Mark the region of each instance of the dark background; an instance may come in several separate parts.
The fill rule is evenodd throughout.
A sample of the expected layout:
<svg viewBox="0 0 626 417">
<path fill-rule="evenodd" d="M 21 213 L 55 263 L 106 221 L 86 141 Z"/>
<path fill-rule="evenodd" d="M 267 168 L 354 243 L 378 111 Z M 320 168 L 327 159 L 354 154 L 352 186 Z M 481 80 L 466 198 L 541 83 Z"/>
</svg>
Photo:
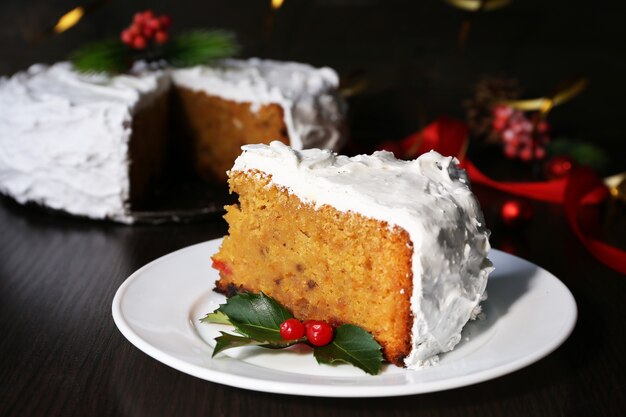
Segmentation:
<svg viewBox="0 0 626 417">
<path fill-rule="evenodd" d="M 626 408 L 626 325 L 626 278 L 597 261 L 583 248 L 568 223 L 562 206 L 534 201 L 535 217 L 521 228 L 511 230 L 502 224 L 498 208 L 512 196 L 479 185 L 474 188 L 484 210 L 493 247 L 521 256 L 557 275 L 573 293 L 580 310 L 573 334 L 559 349 L 533 365 L 494 380 L 450 391 L 393 398 L 340 399 L 286 396 L 243 390 L 201 380 L 167 367 L 138 350 L 121 335 L 111 319 L 111 302 L 116 290 L 130 274 L 148 262 L 182 247 L 225 235 L 227 225 L 218 217 L 202 223 L 128 226 L 61 216 L 0 197 L 0 416 L 304 416 L 308 417 L 511 416 L 623 416 Z M 351 99 L 353 141 L 371 142 L 402 137 L 443 113 L 463 118 L 462 100 L 470 95 L 470 86 L 484 74 L 504 73 L 519 78 L 529 98 L 547 94 L 559 81 L 577 72 L 590 78 L 589 87 L 575 100 L 555 109 L 549 117 L 556 134 L 583 139 L 604 147 L 613 159 L 606 171 L 626 170 L 624 127 L 626 17 L 620 0 L 607 2 L 518 0 L 506 8 L 476 16 L 464 53 L 456 48 L 456 38 L 465 14 L 442 1 L 324 0 L 288 0 L 277 14 L 271 43 L 263 35 L 270 1 L 111 1 L 66 33 L 38 42 L 30 41 L 79 2 L 66 0 L 0 0 L 0 74 L 10 74 L 34 63 L 64 60 L 72 50 L 90 41 L 118 35 L 135 11 L 149 8 L 173 15 L 175 31 L 198 27 L 231 29 L 239 35 L 243 55 L 309 62 L 336 68 L 343 77 L 360 72 L 370 81 L 369 89 Z M 624 249 L 626 205 L 615 202 L 599 208 L 603 228 Z M 499 164 L 499 175 L 506 174 L 509 165 Z"/>
<path fill-rule="evenodd" d="M 2 0 L 0 6 L 0 74 L 11 74 L 37 62 L 53 62 L 66 59 L 70 52 L 89 41 L 118 36 L 121 29 L 128 25 L 134 12 L 148 8 L 173 16 L 173 32 L 194 28 L 224 28 L 236 33 L 243 48 L 241 56 L 293 60 L 334 67 L 345 78 L 356 73 L 365 74 L 369 88 L 350 100 L 353 140 L 365 143 L 401 138 L 442 114 L 463 117 L 462 101 L 470 95 L 470 87 L 485 74 L 503 74 L 519 79 L 527 98 L 547 95 L 561 81 L 576 73 L 588 76 L 589 87 L 575 100 L 555 109 L 550 116 L 555 136 L 581 139 L 602 146 L 612 157 L 606 173 L 621 171 L 626 165 L 626 140 L 623 123 L 624 101 L 626 97 L 626 46 L 626 15 L 622 1 L 593 2 L 577 0 L 518 0 L 499 10 L 482 13 L 474 17 L 466 47 L 462 52 L 456 47 L 459 29 L 467 14 L 440 0 L 408 1 L 358 0 L 287 0 L 275 15 L 271 40 L 265 31 L 270 0 L 154 1 L 132 1 L 112 0 L 89 15 L 68 32 L 37 42 L 31 41 L 67 11 L 78 5 L 91 3 L 87 0 Z"/>
</svg>

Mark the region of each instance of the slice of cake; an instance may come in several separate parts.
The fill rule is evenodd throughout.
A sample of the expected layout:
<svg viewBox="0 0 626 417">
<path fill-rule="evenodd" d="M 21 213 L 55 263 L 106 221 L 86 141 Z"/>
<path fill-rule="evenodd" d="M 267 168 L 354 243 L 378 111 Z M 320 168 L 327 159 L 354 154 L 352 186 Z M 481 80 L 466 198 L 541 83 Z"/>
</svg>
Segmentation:
<svg viewBox="0 0 626 417">
<path fill-rule="evenodd" d="M 138 64 L 132 74 L 116 75 L 79 73 L 68 63 L 34 66 L 11 77 L 0 77 L 0 192 L 11 196 L 21 203 L 32 202 L 71 213 L 99 219 L 106 218 L 128 223 L 134 222 L 133 211 L 146 209 L 145 202 L 161 179 L 165 168 L 195 165 L 199 174 L 208 179 L 225 180 L 225 173 L 240 152 L 240 146 L 248 141 L 267 142 L 278 139 L 297 148 L 312 147 L 336 148 L 342 143 L 343 108 L 336 94 L 338 76 L 329 68 L 316 69 L 308 65 L 251 59 L 217 62 L 215 66 L 173 70 L 151 70 Z M 169 160 L 174 156 L 185 155 L 186 159 L 173 164 Z"/>
<path fill-rule="evenodd" d="M 339 80 L 335 71 L 329 68 L 315 68 L 306 64 L 255 59 L 243 60 L 222 60 L 211 66 L 200 66 L 172 71 L 175 100 L 183 131 L 191 141 L 191 149 L 196 169 L 201 176 L 226 181 L 226 172 L 240 153 L 242 145 L 253 143 L 269 143 L 276 139 L 297 149 L 316 147 L 320 148 L 337 149 L 343 142 L 343 105 L 337 96 Z"/>
<path fill-rule="evenodd" d="M 247 145 L 229 173 L 230 189 L 239 195 L 239 204 L 226 208 L 229 233 L 212 263 L 221 273 L 215 289 L 229 296 L 241 291 L 264 292 L 286 306 L 299 320 L 320 319 L 336 324 L 353 323 L 369 331 L 381 345 L 386 359 L 399 366 L 418 367 L 434 362 L 438 353 L 451 350 L 459 342 L 462 328 L 479 307 L 492 266 L 487 257 L 489 236 L 477 201 L 471 192 L 464 172 L 457 167 L 456 160 L 431 152 L 413 161 L 396 160 L 389 152 L 377 152 L 370 156 L 344 157 L 327 150 L 314 149 L 298 151 L 278 142 L 267 145 Z"/>
</svg>

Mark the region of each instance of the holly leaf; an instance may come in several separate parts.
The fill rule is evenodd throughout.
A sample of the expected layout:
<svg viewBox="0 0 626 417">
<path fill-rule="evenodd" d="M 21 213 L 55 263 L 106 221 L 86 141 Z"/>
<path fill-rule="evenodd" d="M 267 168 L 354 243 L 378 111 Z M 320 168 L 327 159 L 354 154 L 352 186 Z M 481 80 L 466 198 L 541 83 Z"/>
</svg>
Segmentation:
<svg viewBox="0 0 626 417">
<path fill-rule="evenodd" d="M 379 373 L 383 359 L 381 351 L 381 347 L 368 332 L 357 326 L 348 324 L 337 327 L 334 340 L 326 346 L 318 347 L 314 348 L 314 355 L 318 363 L 322 363 L 331 364 L 337 362 L 342 362 L 351 364 L 361 369 L 370 374 L 375 375 Z"/>
<path fill-rule="evenodd" d="M 280 342 L 274 342 L 260 341 L 249 337 L 236 335 L 224 332 L 220 332 L 221 336 L 215 337 L 216 345 L 213 352 L 212 357 L 227 349 L 245 346 L 257 346 L 272 349 L 282 349 L 307 340 L 304 338 L 293 340 L 283 340 Z"/>
<path fill-rule="evenodd" d="M 238 294 L 230 298 L 215 311 L 206 315 L 201 321 L 205 323 L 230 324 L 234 326 L 236 334 L 231 334 L 223 332 L 217 338 L 213 356 L 224 350 L 232 348 L 252 345 L 272 349 L 279 349 L 291 346 L 298 343 L 308 343 L 306 336 L 295 340 L 284 340 L 280 334 L 280 325 L 286 320 L 293 317 L 290 311 L 271 298 L 262 293 L 257 294 L 249 293 Z M 314 346 L 314 355 L 319 363 L 331 364 L 335 362 L 344 362 L 358 367 L 368 373 L 374 375 L 379 373 L 383 359 L 380 346 L 368 332 L 355 325 L 348 324 L 340 326 L 336 329 L 334 340 L 330 344 L 320 347 Z"/>
<path fill-rule="evenodd" d="M 231 325 L 231 323 L 227 315 L 218 310 L 216 310 L 216 311 L 212 313 L 208 313 L 204 318 L 200 319 L 200 322 L 205 323 L 220 324 L 224 324 Z"/>
<path fill-rule="evenodd" d="M 215 337 L 216 345 L 213 352 L 212 357 L 213 357 L 222 351 L 231 348 L 239 347 L 254 344 L 256 344 L 255 340 L 248 337 L 240 336 L 235 335 L 224 332 L 220 332 L 222 336 Z"/>
<path fill-rule="evenodd" d="M 285 341 L 280 334 L 280 325 L 286 320 L 293 317 L 290 311 L 283 307 L 270 297 L 269 297 L 262 292 L 258 294 L 248 293 L 238 294 L 228 299 L 226 303 L 221 305 L 214 313 L 218 312 L 227 316 L 231 324 L 243 335 L 256 340 L 268 342 L 275 344 L 284 344 Z"/>
</svg>

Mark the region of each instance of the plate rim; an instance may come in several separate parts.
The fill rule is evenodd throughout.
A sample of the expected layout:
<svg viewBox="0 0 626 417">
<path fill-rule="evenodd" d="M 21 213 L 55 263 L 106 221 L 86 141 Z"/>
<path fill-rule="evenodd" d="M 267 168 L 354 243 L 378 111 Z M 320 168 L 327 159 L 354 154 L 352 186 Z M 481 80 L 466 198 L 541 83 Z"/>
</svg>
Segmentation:
<svg viewBox="0 0 626 417">
<path fill-rule="evenodd" d="M 315 397 L 360 398 L 389 397 L 422 394 L 464 387 L 497 378 L 519 370 L 544 358 L 553 352 L 568 339 L 575 327 L 578 315 L 578 310 L 575 298 L 565 284 L 549 271 L 523 258 L 494 249 L 489 253 L 496 253 L 500 256 L 509 257 L 535 267 L 542 272 L 558 286 L 572 311 L 568 322 L 563 323 L 565 327 L 561 333 L 540 349 L 512 361 L 465 375 L 422 383 L 387 386 L 381 385 L 334 385 L 267 380 L 262 378 L 231 374 L 190 363 L 182 359 L 164 352 L 136 333 L 122 312 L 122 302 L 128 288 L 147 270 L 173 257 L 180 256 L 182 252 L 191 251 L 196 247 L 215 245 L 222 241 L 223 237 L 190 245 L 161 256 L 139 268 L 124 280 L 117 290 L 111 304 L 113 320 L 118 329 L 129 342 L 145 354 L 170 367 L 198 378 L 215 383 L 261 392 Z M 213 350 L 198 335 L 194 334 L 207 348 Z M 314 380 L 327 378 L 323 376 L 314 376 Z M 418 372 L 421 370 L 406 370 L 406 372 Z M 238 361 L 252 367 L 256 365 Z M 365 375 L 365 377 L 377 378 L 378 376 Z M 269 370 L 275 372 L 282 372 L 275 370 Z"/>
</svg>

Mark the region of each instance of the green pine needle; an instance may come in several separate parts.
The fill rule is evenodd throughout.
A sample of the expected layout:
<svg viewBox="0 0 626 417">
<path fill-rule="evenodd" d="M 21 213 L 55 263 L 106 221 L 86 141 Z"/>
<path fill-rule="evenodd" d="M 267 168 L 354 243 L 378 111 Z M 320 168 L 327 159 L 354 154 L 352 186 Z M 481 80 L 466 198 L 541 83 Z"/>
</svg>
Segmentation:
<svg viewBox="0 0 626 417">
<path fill-rule="evenodd" d="M 118 73 L 126 71 L 130 68 L 132 60 L 131 52 L 128 47 L 118 40 L 109 40 L 104 42 L 94 43 L 86 46 L 76 51 L 70 58 L 71 61 L 76 69 L 81 72 L 99 72 Z"/>
<path fill-rule="evenodd" d="M 228 57 L 237 53 L 239 47 L 232 33 L 224 31 L 192 31 L 173 38 L 163 46 L 153 46 L 143 51 L 137 51 L 133 50 L 119 40 L 115 39 L 88 45 L 75 52 L 70 59 L 76 69 L 81 72 L 94 72 L 121 73 L 129 70 L 135 60 L 146 59 L 150 61 L 163 59 L 170 65 L 176 67 L 183 67 L 206 64 L 216 59 Z"/>
<path fill-rule="evenodd" d="M 239 49 L 234 37 L 231 33 L 223 31 L 195 31 L 183 34 L 174 38 L 164 46 L 163 57 L 169 64 L 175 67 L 183 67 L 206 64 L 213 60 L 228 57 L 237 53 Z"/>
</svg>

